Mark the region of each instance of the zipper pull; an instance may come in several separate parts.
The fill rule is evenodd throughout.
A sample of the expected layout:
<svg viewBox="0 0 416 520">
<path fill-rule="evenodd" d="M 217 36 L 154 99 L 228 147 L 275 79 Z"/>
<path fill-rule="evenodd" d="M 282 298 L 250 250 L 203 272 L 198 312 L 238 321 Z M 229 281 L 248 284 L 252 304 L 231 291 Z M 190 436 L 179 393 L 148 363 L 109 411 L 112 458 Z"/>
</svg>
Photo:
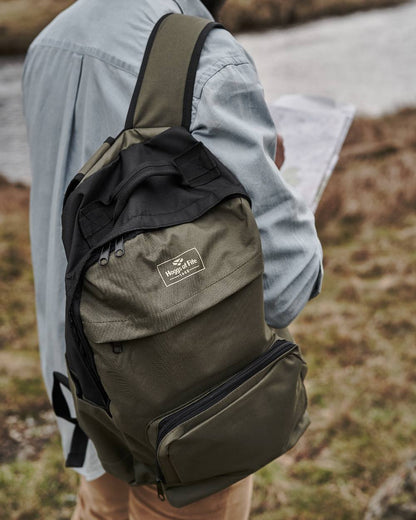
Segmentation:
<svg viewBox="0 0 416 520">
<path fill-rule="evenodd" d="M 124 245 L 124 239 L 122 235 L 121 237 L 119 237 L 115 244 L 115 256 L 117 257 L 121 257 L 125 254 Z"/>
<path fill-rule="evenodd" d="M 114 342 L 113 341 L 112 346 L 113 353 L 117 354 L 121 354 L 123 351 L 123 346 L 121 342 Z"/>
<path fill-rule="evenodd" d="M 106 246 L 104 245 L 101 252 L 99 259 L 99 265 L 104 266 L 108 264 L 110 253 L 111 243 L 110 243 Z"/>
<path fill-rule="evenodd" d="M 165 496 L 161 479 L 158 477 L 156 477 L 156 480 L 158 497 L 161 501 L 165 501 Z"/>
</svg>

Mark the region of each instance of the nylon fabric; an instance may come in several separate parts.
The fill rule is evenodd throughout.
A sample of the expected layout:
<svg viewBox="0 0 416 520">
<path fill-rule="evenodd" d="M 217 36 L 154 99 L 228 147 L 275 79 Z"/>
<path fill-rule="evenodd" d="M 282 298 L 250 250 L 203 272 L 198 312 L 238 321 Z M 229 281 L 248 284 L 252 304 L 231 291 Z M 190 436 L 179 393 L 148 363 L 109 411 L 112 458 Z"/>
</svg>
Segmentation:
<svg viewBox="0 0 416 520">
<path fill-rule="evenodd" d="M 292 354 L 259 372 L 228 395 L 218 403 L 177 427 L 162 443 L 159 449 L 159 459 L 163 472 L 167 479 L 172 475 L 178 482 L 203 481 L 211 475 L 232 474 L 237 473 L 248 475 L 267 463 L 270 457 L 276 458 L 283 453 L 292 426 L 300 420 L 306 408 L 305 394 L 302 390 L 299 377 L 304 378 L 303 363 L 296 355 Z M 203 449 L 205 439 L 210 439 L 210 444 L 215 452 L 214 458 L 211 451 Z M 260 444 L 265 450 L 258 450 Z M 273 401 L 273 409 L 269 404 Z M 195 460 L 200 461 L 196 466 Z M 171 471 L 167 469 L 170 465 Z"/>
<path fill-rule="evenodd" d="M 168 412 L 218 383 L 252 360 L 253 356 L 260 355 L 275 338 L 275 334 L 261 322 L 261 310 L 256 304 L 261 297 L 261 279 L 258 278 L 232 296 L 189 321 L 160 334 L 124 342 L 122 354 L 114 354 L 111 343 L 92 343 L 97 369 L 112 403 L 111 408 L 114 421 L 119 421 L 118 426 L 134 440 L 135 446 L 130 446 L 137 459 L 141 460 L 137 452 L 145 445 L 148 454 L 151 447 L 144 434 L 147 424 L 160 414 Z M 137 404 L 137 395 L 146 395 L 146 399 Z"/>
<path fill-rule="evenodd" d="M 124 442 L 123 436 L 119 430 L 103 409 L 93 405 L 78 397 L 73 379 L 69 369 L 68 374 L 69 383 L 73 397 L 77 418 L 80 426 L 87 436 L 92 439 L 99 454 L 101 462 L 109 473 L 118 475 L 120 479 L 126 482 L 135 482 L 133 466 L 134 464 L 132 456 Z"/>
<path fill-rule="evenodd" d="M 199 1 L 123 0 L 123 9 L 115 2 L 107 2 L 104 10 L 99 0 L 84 0 L 74 3 L 40 34 L 32 44 L 26 60 L 23 81 L 26 120 L 31 150 L 33 181 L 31 193 L 31 233 L 41 359 L 46 388 L 50 396 L 52 391 L 53 371 L 65 372 L 65 352 L 64 319 L 72 327 L 70 314 L 65 315 L 65 284 L 68 290 L 68 303 L 75 301 L 77 277 L 85 256 L 100 254 L 101 243 L 97 243 L 98 252 L 93 251 L 78 234 L 77 206 L 73 205 L 74 212 L 66 215 L 64 225 L 66 246 L 76 251 L 77 258 L 66 272 L 65 250 L 60 243 L 62 199 L 69 182 L 74 192 L 69 201 L 87 196 L 83 188 L 89 179 L 78 185 L 79 178 L 70 183 L 72 177 L 108 136 L 116 137 L 123 126 L 148 36 L 158 18 L 172 10 L 194 15 L 210 18 Z M 207 37 L 198 66 L 192 104 L 191 133 L 214 153 L 237 177 L 253 200 L 253 211 L 260 230 L 265 261 L 264 281 L 266 322 L 278 326 L 291 322 L 309 298 L 319 291 L 318 268 L 321 252 L 314 228 L 312 215 L 291 195 L 273 163 L 275 140 L 273 126 L 255 69 L 249 57 L 233 37 L 225 30 L 215 30 Z M 108 403 L 100 397 L 98 383 L 95 393 L 91 388 L 91 372 L 94 366 L 88 355 L 92 349 L 84 336 L 75 305 L 71 308 L 77 331 L 67 334 L 67 355 L 75 377 L 78 394 L 99 404 L 104 412 Z M 89 442 L 85 465 L 76 470 L 90 480 L 104 472 L 92 442 Z M 65 458 L 70 447 L 74 424 L 58 419 Z M 45 112 L 45 99 L 49 108 Z"/>
<path fill-rule="evenodd" d="M 84 175 L 86 175 L 92 169 L 94 165 L 96 165 L 109 149 L 110 147 L 110 143 L 106 142 L 104 142 L 98 149 L 89 159 L 78 172 Z"/>
<path fill-rule="evenodd" d="M 158 450 L 159 463 L 165 477 L 170 485 L 167 493 L 170 503 L 178 507 L 184 505 L 187 499 L 178 484 L 187 484 L 191 488 L 200 488 L 203 482 L 205 496 L 244 478 L 269 462 L 271 458 L 276 458 L 287 450 L 287 438 L 292 442 L 296 442 L 309 422 L 305 412 L 307 402 L 303 382 L 306 372 L 306 365 L 297 354 L 291 354 L 263 370 L 215 405 L 191 419 L 184 422 L 163 439 Z M 220 480 L 209 479 L 213 475 L 223 475 Z M 209 439 L 211 450 L 203 449 Z"/>
<path fill-rule="evenodd" d="M 108 139 L 84 167 L 85 177 L 75 177 L 66 197 L 63 212 L 63 239 L 68 261 L 66 277 L 67 310 L 66 329 L 68 373 L 79 425 L 94 443 L 104 470 L 132 485 L 156 483 L 159 496 L 165 494 L 172 506 L 183 507 L 235 483 L 286 451 L 300 437 L 309 424 L 304 380 L 307 366 L 287 331 L 280 331 L 289 340 L 284 340 L 264 321 L 263 260 L 260 237 L 248 195 L 236 176 L 180 124 L 185 89 L 189 91 L 204 37 L 213 26 L 201 19 L 173 15 L 163 18 L 153 35 L 136 88 L 139 128 L 125 130 L 115 139 Z"/>
<path fill-rule="evenodd" d="M 81 304 L 81 313 L 84 329 L 93 342 L 128 340 L 153 334 L 169 329 L 214 305 L 251 281 L 262 273 L 261 246 L 255 222 L 247 201 L 239 198 L 234 198 L 219 205 L 194 222 L 158 230 L 151 233 L 142 233 L 125 242 L 125 254 L 120 258 L 112 254 L 104 267 L 97 262 L 85 274 Z M 202 258 L 201 269 L 166 286 L 162 272 L 181 271 L 181 266 L 177 267 L 169 260 L 188 251 L 192 254 L 191 260 Z M 217 228 L 220 221 L 227 222 L 227 226 Z"/>
<path fill-rule="evenodd" d="M 81 169 L 80 172 L 85 174 L 83 181 L 102 169 L 102 168 L 116 159 L 120 152 L 135 144 L 141 143 L 144 139 L 137 129 L 130 129 L 120 134 L 111 146 L 107 143 L 103 143 L 103 144 Z"/>
<path fill-rule="evenodd" d="M 134 127 L 147 128 L 162 126 L 167 127 L 180 126 L 182 123 L 184 95 L 189 65 L 196 41 L 203 28 L 208 24 L 210 20 L 194 17 L 192 24 L 182 15 L 172 14 L 163 20 L 159 28 L 156 39 L 152 47 L 146 69 L 146 73 L 142 83 L 134 115 Z"/>
<path fill-rule="evenodd" d="M 169 127 L 157 127 L 155 128 L 135 128 L 127 130 L 120 134 L 112 145 L 107 142 L 105 142 L 89 160 L 83 166 L 79 171 L 87 178 L 103 168 L 107 164 L 116 159 L 118 154 L 131 146 L 153 138 L 169 129 Z"/>
</svg>

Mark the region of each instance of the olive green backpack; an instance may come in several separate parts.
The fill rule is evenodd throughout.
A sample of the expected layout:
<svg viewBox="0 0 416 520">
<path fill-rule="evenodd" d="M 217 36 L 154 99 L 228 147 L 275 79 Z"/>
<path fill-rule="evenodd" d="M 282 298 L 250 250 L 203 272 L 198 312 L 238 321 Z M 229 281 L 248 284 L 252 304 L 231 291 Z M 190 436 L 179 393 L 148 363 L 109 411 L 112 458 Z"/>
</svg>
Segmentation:
<svg viewBox="0 0 416 520">
<path fill-rule="evenodd" d="M 66 273 L 66 358 L 69 377 L 54 372 L 53 402 L 56 414 L 75 424 L 67 466 L 83 466 L 88 437 L 94 443 L 104 470 L 132 485 L 153 484 L 160 498 L 180 507 L 213 493 L 251 474 L 291 448 L 309 425 L 304 379 L 307 369 L 300 351 L 286 331 L 278 331 L 265 323 L 263 293 L 263 262 L 259 232 L 251 210 L 250 199 L 238 179 L 202 143 L 194 139 L 189 131 L 195 74 L 205 38 L 218 25 L 201 18 L 170 14 L 159 20 L 150 36 L 124 128 L 116 138 L 108 138 L 70 183 L 65 196 L 62 220 L 64 245 L 68 263 Z M 72 418 L 60 385 L 71 387 L 77 418 Z"/>
</svg>

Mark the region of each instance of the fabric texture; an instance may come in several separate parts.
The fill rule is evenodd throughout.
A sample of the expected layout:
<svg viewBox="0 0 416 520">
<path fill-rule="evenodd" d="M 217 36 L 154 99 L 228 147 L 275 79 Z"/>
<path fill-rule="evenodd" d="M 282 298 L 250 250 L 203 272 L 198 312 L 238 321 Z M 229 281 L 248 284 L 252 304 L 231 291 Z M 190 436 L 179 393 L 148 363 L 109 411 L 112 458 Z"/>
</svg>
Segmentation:
<svg viewBox="0 0 416 520">
<path fill-rule="evenodd" d="M 71 520 L 160 520 L 164 519 L 177 520 L 248 520 L 253 487 L 253 474 L 223 490 L 180 509 L 173 507 L 166 501 L 160 501 L 157 494 L 155 485 L 148 485 L 132 487 L 110 475 L 106 473 L 101 477 L 89 483 L 82 477 L 77 499 L 77 505 Z"/>
<path fill-rule="evenodd" d="M 53 371 L 65 372 L 64 318 L 65 314 L 64 280 L 66 261 L 61 238 L 61 215 L 64 192 L 71 179 L 108 136 L 116 136 L 123 127 L 147 40 L 156 21 L 168 11 L 212 18 L 199 0 L 107 0 L 78 0 L 51 23 L 33 42 L 26 58 L 23 79 L 24 108 L 31 157 L 32 177 L 30 225 L 41 363 L 47 390 L 51 394 Z M 260 233 L 265 264 L 264 285 L 266 321 L 273 327 L 283 328 L 296 317 L 308 301 L 320 291 L 322 275 L 322 250 L 316 234 L 313 215 L 286 185 L 274 163 L 276 133 L 253 62 L 246 52 L 227 31 L 216 29 L 206 39 L 197 71 L 192 105 L 191 132 L 196 139 L 202 141 L 240 180 L 253 202 L 253 211 Z M 80 471 L 89 481 L 105 473 L 90 442 L 86 462 Z M 58 418 L 65 456 L 69 449 L 73 427 Z"/>
</svg>

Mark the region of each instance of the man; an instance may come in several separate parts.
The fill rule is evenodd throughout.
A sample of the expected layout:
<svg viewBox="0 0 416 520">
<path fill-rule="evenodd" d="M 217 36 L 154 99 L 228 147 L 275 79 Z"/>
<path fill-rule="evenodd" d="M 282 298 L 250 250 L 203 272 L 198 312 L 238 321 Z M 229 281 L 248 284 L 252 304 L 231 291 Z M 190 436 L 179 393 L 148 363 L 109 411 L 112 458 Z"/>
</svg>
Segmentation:
<svg viewBox="0 0 416 520">
<path fill-rule="evenodd" d="M 212 18 L 223 2 L 218 0 L 80 0 L 55 19 L 32 43 L 26 60 L 23 81 L 24 106 L 30 147 L 33 178 L 31 196 L 31 237 L 42 370 L 50 396 L 53 370 L 65 372 L 64 350 L 64 278 L 66 261 L 61 240 L 61 212 L 64 192 L 74 174 L 109 135 L 117 135 L 122 128 L 147 41 L 153 26 L 160 17 L 169 12 Z M 209 34 L 201 55 L 194 88 L 191 132 L 237 175 L 252 199 L 254 213 L 261 235 L 265 265 L 264 284 L 266 321 L 276 328 L 285 327 L 297 316 L 309 299 L 320 292 L 322 273 L 322 252 L 315 230 L 313 216 L 285 185 L 274 163 L 276 148 L 276 134 L 252 60 L 228 32 L 219 28 Z M 90 442 L 85 463 L 79 471 L 82 477 L 74 520 L 93 518 L 119 520 L 177 518 L 225 520 L 243 520 L 248 518 L 253 478 L 247 478 L 220 492 L 181 509 L 175 509 L 166 502 L 160 502 L 151 485 L 131 488 L 105 473 Z M 73 427 L 58 419 L 65 455 L 69 450 Z"/>
</svg>

